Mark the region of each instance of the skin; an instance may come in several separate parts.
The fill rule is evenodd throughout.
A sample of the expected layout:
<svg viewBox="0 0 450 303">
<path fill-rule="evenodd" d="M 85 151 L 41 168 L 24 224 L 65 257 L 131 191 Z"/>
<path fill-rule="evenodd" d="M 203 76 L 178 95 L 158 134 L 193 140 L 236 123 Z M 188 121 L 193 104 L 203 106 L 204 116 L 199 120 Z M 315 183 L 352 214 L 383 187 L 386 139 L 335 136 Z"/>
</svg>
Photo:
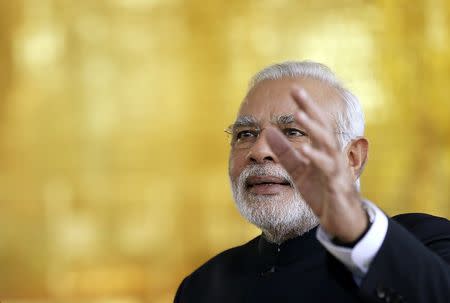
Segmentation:
<svg viewBox="0 0 450 303">
<path fill-rule="evenodd" d="M 336 125 L 333 114 L 343 110 L 343 103 L 337 91 L 320 81 L 308 78 L 284 78 L 277 80 L 264 80 L 249 91 L 241 105 L 238 116 L 251 116 L 255 118 L 261 131 L 252 144 L 245 148 L 238 148 L 232 143 L 229 161 L 229 172 L 231 180 L 236 180 L 247 165 L 270 163 L 283 166 L 293 178 L 303 197 L 319 219 L 321 226 L 330 234 L 345 243 L 353 242 L 364 232 L 368 224 L 368 218 L 360 203 L 360 197 L 354 183 L 362 172 L 367 159 L 368 141 L 363 137 L 352 140 L 343 152 L 338 146 L 336 136 Z M 293 196 L 293 187 L 268 184 L 250 189 L 254 195 L 261 195 L 268 199 L 273 195 L 282 195 L 288 197 Z M 293 113 L 295 119 L 294 123 L 281 126 L 274 123 L 274 117 Z M 307 137 L 287 136 L 286 127 L 307 132 Z"/>
</svg>

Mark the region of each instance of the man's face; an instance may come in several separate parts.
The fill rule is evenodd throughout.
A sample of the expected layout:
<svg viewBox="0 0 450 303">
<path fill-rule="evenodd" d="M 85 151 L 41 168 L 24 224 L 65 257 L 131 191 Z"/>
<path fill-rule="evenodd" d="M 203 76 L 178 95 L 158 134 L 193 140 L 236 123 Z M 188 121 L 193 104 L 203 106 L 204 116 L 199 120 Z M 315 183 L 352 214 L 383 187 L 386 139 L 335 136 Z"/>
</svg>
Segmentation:
<svg viewBox="0 0 450 303">
<path fill-rule="evenodd" d="M 265 129 L 272 128 L 279 128 L 286 136 L 294 148 L 298 149 L 301 145 L 309 143 L 309 138 L 305 131 L 293 119 L 293 114 L 298 111 L 296 104 L 291 95 L 293 88 L 298 87 L 304 88 L 326 113 L 329 119 L 334 119 L 333 114 L 340 110 L 341 103 L 337 91 L 316 80 L 305 78 L 286 78 L 278 80 L 266 80 L 261 82 L 250 91 L 244 100 L 239 111 L 236 121 L 232 128 L 232 144 L 229 162 L 229 174 L 235 199 L 242 214 L 251 222 L 264 230 L 286 228 L 289 224 L 299 225 L 305 216 L 311 216 L 309 208 L 303 201 L 299 192 L 294 186 L 292 180 L 279 163 L 277 157 L 272 152 L 265 138 Z"/>
</svg>

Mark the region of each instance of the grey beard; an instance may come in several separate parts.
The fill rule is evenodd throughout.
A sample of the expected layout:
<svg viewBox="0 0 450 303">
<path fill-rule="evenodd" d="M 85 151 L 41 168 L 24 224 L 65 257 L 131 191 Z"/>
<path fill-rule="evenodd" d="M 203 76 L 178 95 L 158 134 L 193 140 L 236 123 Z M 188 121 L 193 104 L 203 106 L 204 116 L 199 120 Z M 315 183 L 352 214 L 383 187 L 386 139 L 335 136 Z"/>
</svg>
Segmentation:
<svg viewBox="0 0 450 303">
<path fill-rule="evenodd" d="M 279 244 L 291 238 L 302 235 L 318 225 L 319 221 L 309 206 L 303 199 L 299 191 L 295 186 L 291 177 L 281 166 L 272 164 L 254 164 L 246 167 L 239 176 L 237 180 L 231 181 L 233 196 L 237 207 L 242 216 L 250 222 L 262 230 L 265 237 L 268 241 Z M 249 176 L 273 176 L 286 179 L 292 187 L 294 194 L 292 197 L 285 197 L 278 195 L 255 195 L 248 192 L 246 185 L 246 181 Z"/>
</svg>

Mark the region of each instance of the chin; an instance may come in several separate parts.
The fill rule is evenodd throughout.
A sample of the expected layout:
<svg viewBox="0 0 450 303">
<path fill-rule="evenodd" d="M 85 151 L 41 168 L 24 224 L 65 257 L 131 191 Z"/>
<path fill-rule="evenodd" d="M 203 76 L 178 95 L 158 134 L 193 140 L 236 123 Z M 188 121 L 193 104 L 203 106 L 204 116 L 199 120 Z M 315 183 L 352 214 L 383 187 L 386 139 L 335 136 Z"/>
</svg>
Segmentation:
<svg viewBox="0 0 450 303">
<path fill-rule="evenodd" d="M 293 192 L 282 192 L 270 195 L 265 195 L 250 193 L 246 191 L 235 191 L 234 196 L 237 208 L 243 217 L 252 224 L 261 229 L 268 240 L 275 243 L 280 243 L 290 238 L 301 235 L 318 225 L 318 220 L 309 206 L 302 200 L 300 195 Z"/>
<path fill-rule="evenodd" d="M 317 218 L 307 203 L 305 203 L 298 189 L 295 188 L 289 174 L 281 168 L 275 165 L 254 165 L 248 167 L 241 173 L 237 179 L 230 178 L 233 196 L 237 207 L 242 216 L 251 223 L 259 228 L 263 231 L 265 236 L 269 241 L 278 243 L 290 238 L 300 235 L 310 230 L 316 226 L 318 222 Z"/>
</svg>

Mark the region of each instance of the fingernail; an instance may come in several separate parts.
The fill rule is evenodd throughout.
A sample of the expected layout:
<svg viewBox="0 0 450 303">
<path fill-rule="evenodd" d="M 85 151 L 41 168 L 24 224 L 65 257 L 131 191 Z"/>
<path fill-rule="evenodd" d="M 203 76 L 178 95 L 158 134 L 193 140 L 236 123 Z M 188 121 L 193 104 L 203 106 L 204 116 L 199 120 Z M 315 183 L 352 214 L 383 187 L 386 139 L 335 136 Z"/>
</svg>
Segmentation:
<svg viewBox="0 0 450 303">
<path fill-rule="evenodd" d="M 304 121 L 308 119 L 307 118 L 306 114 L 302 111 L 300 112 L 299 112 L 298 116 L 300 120 Z"/>
<path fill-rule="evenodd" d="M 301 88 L 299 91 L 299 93 L 300 97 L 305 98 L 309 97 L 308 96 L 308 95 L 305 89 Z"/>
<path fill-rule="evenodd" d="M 307 153 L 311 151 L 311 147 L 308 145 L 304 145 L 303 147 L 303 151 Z"/>
</svg>

